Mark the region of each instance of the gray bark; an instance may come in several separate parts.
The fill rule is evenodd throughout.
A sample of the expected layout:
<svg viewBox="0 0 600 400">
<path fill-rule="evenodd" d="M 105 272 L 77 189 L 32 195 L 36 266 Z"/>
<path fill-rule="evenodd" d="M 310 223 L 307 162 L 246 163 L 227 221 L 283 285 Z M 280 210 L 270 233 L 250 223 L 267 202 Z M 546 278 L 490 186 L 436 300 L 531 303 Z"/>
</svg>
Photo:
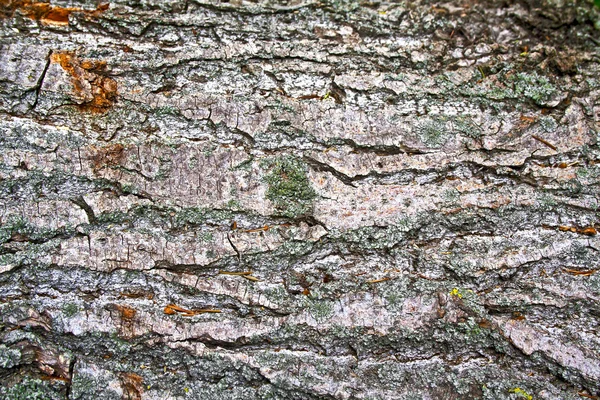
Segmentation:
<svg viewBox="0 0 600 400">
<path fill-rule="evenodd" d="M 600 251 L 599 42 L 600 14 L 590 1 L 453 1 L 362 2 L 345 0 L 293 1 L 116 0 L 108 6 L 88 1 L 53 1 L 51 5 L 26 1 L 0 1 L 0 399 L 579 399 L 600 396 Z"/>
</svg>

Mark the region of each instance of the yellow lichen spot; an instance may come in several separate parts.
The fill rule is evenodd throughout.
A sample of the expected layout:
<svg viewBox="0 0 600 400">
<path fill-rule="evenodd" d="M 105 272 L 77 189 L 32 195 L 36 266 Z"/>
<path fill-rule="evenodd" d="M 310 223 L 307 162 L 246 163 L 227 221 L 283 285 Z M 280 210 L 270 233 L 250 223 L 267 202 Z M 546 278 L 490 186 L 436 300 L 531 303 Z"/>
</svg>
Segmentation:
<svg viewBox="0 0 600 400">
<path fill-rule="evenodd" d="M 527 400 L 532 400 L 533 398 L 532 396 L 522 389 L 518 387 L 511 389 L 510 392 L 513 393 L 517 394 L 518 396 L 523 398 Z"/>
<path fill-rule="evenodd" d="M 187 387 L 185 387 L 184 390 L 185 393 L 188 393 L 189 392 L 189 388 Z"/>
<path fill-rule="evenodd" d="M 458 288 L 454 288 L 450 291 L 450 295 L 455 296 L 462 299 L 462 297 L 463 297 Z"/>
</svg>

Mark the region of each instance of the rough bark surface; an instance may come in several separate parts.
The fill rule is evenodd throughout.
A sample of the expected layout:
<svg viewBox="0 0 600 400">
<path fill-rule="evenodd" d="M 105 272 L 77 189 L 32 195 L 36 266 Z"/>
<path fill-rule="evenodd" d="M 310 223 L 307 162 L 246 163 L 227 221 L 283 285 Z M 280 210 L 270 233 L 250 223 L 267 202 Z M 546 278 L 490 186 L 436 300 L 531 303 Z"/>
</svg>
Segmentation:
<svg viewBox="0 0 600 400">
<path fill-rule="evenodd" d="M 600 105 L 599 12 L 590 1 L 407 1 L 390 3 L 342 0 L 242 1 L 167 0 L 68 1 L 36 2 L 1 0 L 0 15 L 0 399 L 597 399 L 600 394 L 600 209 Z"/>
</svg>

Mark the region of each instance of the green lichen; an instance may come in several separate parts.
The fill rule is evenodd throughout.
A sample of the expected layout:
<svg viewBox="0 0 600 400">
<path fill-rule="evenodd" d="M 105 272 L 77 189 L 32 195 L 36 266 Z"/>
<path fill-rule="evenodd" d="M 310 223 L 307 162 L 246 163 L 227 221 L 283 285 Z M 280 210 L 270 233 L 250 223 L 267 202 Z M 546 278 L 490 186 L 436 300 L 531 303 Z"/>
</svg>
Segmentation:
<svg viewBox="0 0 600 400">
<path fill-rule="evenodd" d="M 438 323 L 438 328 L 433 335 L 436 339 L 450 344 L 457 349 L 464 346 L 490 346 L 502 343 L 504 339 L 497 334 L 487 329 L 479 326 L 478 320 L 473 317 L 468 317 L 465 322 L 453 323 L 448 323 L 442 322 Z"/>
<path fill-rule="evenodd" d="M 534 72 L 533 74 L 523 73 L 519 73 L 511 79 L 514 80 L 514 90 L 517 95 L 522 95 L 529 98 L 539 105 L 543 105 L 555 95 L 557 91 L 556 87 L 545 77 L 541 76 Z"/>
<path fill-rule="evenodd" d="M 206 159 L 213 155 L 217 148 L 217 145 L 212 143 L 203 148 L 202 151 L 202 153 Z"/>
<path fill-rule="evenodd" d="M 295 157 L 287 156 L 264 162 L 263 166 L 269 168 L 269 172 L 264 179 L 268 186 L 266 197 L 272 202 L 276 209 L 281 215 L 292 218 L 310 214 L 313 208 L 313 202 L 316 197 L 316 193 L 311 186 L 307 176 L 307 169 L 306 165 Z"/>
<path fill-rule="evenodd" d="M 216 257 L 216 253 L 212 250 L 207 250 L 205 254 L 205 257 L 208 259 L 214 259 Z"/>
<path fill-rule="evenodd" d="M 555 198 L 551 195 L 547 194 L 543 194 L 537 198 L 537 205 L 540 210 L 543 211 L 549 211 L 554 210 L 555 207 L 558 203 Z"/>
<path fill-rule="evenodd" d="M 418 227 L 419 223 L 416 219 L 411 219 L 408 225 L 401 225 L 384 227 L 375 227 L 369 226 L 341 232 L 330 231 L 330 237 L 334 238 L 341 244 L 345 246 L 349 246 L 354 250 L 369 250 L 388 249 L 393 247 L 398 243 L 406 238 L 408 232 L 412 229 Z"/>
<path fill-rule="evenodd" d="M 599 183 L 600 177 L 600 167 L 596 166 L 592 166 L 588 167 L 579 167 L 576 171 L 577 180 L 588 185 L 595 184 Z"/>
<path fill-rule="evenodd" d="M 154 110 L 155 116 L 159 117 L 170 116 L 176 116 L 180 115 L 180 110 L 174 107 L 168 106 L 162 106 L 164 107 L 159 107 Z"/>
<path fill-rule="evenodd" d="M 13 254 L 5 254 L 0 256 L 0 265 L 4 266 L 9 265 L 15 266 L 20 265 L 25 265 L 38 263 L 43 257 L 47 257 L 48 253 L 55 250 L 59 245 L 58 239 L 52 240 L 40 244 L 30 243 L 26 246 L 24 250 Z"/>
<path fill-rule="evenodd" d="M 397 218 L 395 226 L 402 232 L 408 232 L 412 229 L 413 221 L 409 216 L 402 216 Z"/>
<path fill-rule="evenodd" d="M 480 138 L 483 134 L 482 130 L 468 117 L 464 116 L 460 116 L 452 119 L 453 128 L 455 132 L 461 135 L 471 139 L 476 139 Z"/>
<path fill-rule="evenodd" d="M 263 291 L 263 295 L 270 301 L 278 305 L 284 304 L 288 301 L 290 296 L 283 286 L 276 286 L 272 287 L 268 287 Z"/>
<path fill-rule="evenodd" d="M 111 212 L 104 212 L 100 214 L 96 217 L 98 223 L 114 223 L 119 224 L 124 222 L 128 220 L 129 216 L 125 213 L 120 211 L 115 211 Z"/>
<path fill-rule="evenodd" d="M 13 233 L 20 233 L 28 230 L 28 225 L 26 220 L 21 217 L 17 216 L 10 216 L 6 221 L 0 228 L 0 243 L 4 243 L 10 239 Z"/>
<path fill-rule="evenodd" d="M 448 141 L 449 137 L 444 121 L 437 119 L 428 119 L 421 123 L 417 128 L 417 132 L 419 136 L 424 144 L 431 148 L 438 148 L 444 145 Z"/>
<path fill-rule="evenodd" d="M 216 222 L 216 223 L 228 221 L 233 217 L 233 213 L 228 210 L 209 209 L 193 207 L 183 209 L 178 212 L 170 211 L 170 213 L 175 213 L 174 220 L 175 226 L 180 227 L 188 224 L 197 225 L 205 224 L 209 222 Z"/>
<path fill-rule="evenodd" d="M 199 240 L 202 242 L 209 243 L 214 241 L 214 237 L 212 232 L 201 232 L 198 236 Z"/>
<path fill-rule="evenodd" d="M 27 219 L 19 215 L 9 215 L 6 219 L 4 224 L 0 228 L 0 243 L 4 243 L 13 237 L 18 236 L 22 239 L 33 242 L 44 242 L 60 234 L 70 235 L 74 230 L 74 228 L 67 226 L 54 230 L 42 227 L 32 225 Z"/>
<path fill-rule="evenodd" d="M 198 166 L 199 162 L 198 158 L 196 156 L 192 156 L 187 160 L 188 168 L 190 169 L 194 169 Z"/>
<path fill-rule="evenodd" d="M 330 318 L 334 313 L 334 305 L 332 301 L 326 300 L 307 299 L 306 302 L 307 309 L 313 318 L 318 322 L 323 322 Z"/>
<path fill-rule="evenodd" d="M 577 179 L 573 178 L 565 182 L 561 182 L 559 186 L 560 190 L 564 191 L 566 196 L 572 197 L 576 197 L 583 193 L 587 192 L 587 188 Z"/>
<path fill-rule="evenodd" d="M 121 192 L 125 195 L 132 194 L 140 194 L 141 190 L 135 186 L 136 185 L 126 183 L 122 183 L 120 186 L 120 188 Z"/>
<path fill-rule="evenodd" d="M 250 156 L 249 158 L 234 166 L 229 169 L 232 171 L 247 171 L 247 172 L 251 171 L 253 166 L 254 156 Z"/>
<path fill-rule="evenodd" d="M 467 323 L 465 335 L 470 339 L 475 339 L 484 334 L 484 332 L 482 328 L 471 318 L 470 318 Z"/>
<path fill-rule="evenodd" d="M 126 354 L 130 352 L 132 348 L 132 343 L 120 337 L 117 332 L 111 332 L 108 338 L 107 338 L 110 342 L 111 348 L 115 349 L 122 354 Z"/>
<path fill-rule="evenodd" d="M 17 349 L 9 348 L 3 344 L 0 344 L 0 368 L 8 369 L 12 368 L 18 364 L 21 358 L 21 352 Z"/>
<path fill-rule="evenodd" d="M 452 270 L 460 276 L 472 276 L 478 272 L 483 266 L 481 260 L 464 259 L 459 255 L 451 255 L 452 259 L 446 264 L 446 267 Z"/>
<path fill-rule="evenodd" d="M 240 202 L 234 199 L 232 199 L 227 202 L 227 208 L 233 210 L 238 210 L 242 209 L 242 206 Z"/>
<path fill-rule="evenodd" d="M 173 163 L 172 159 L 165 157 L 158 157 L 159 163 L 159 168 L 157 172 L 153 178 L 157 181 L 163 181 L 167 179 L 170 175 L 173 169 Z"/>
<path fill-rule="evenodd" d="M 79 310 L 79 308 L 77 304 L 68 302 L 63 304 L 62 310 L 64 315 L 69 318 L 75 315 Z"/>
<path fill-rule="evenodd" d="M 0 387 L 0 398 L 7 400 L 57 400 L 65 397 L 53 391 L 49 384 L 38 379 L 33 379 L 26 376 L 21 382 L 8 388 Z"/>
<path fill-rule="evenodd" d="M 72 385 L 72 392 L 73 398 L 83 398 L 84 395 L 93 393 L 96 386 L 97 388 L 97 383 L 96 379 L 92 376 L 88 374 L 78 373 L 73 376 Z"/>
<path fill-rule="evenodd" d="M 386 309 L 397 312 L 401 310 L 403 305 L 409 294 L 409 279 L 400 276 L 399 278 L 379 283 L 377 287 L 386 302 Z"/>
<path fill-rule="evenodd" d="M 546 132 L 553 132 L 557 130 L 558 126 L 558 124 L 555 119 L 549 116 L 544 116 L 539 119 L 539 123 L 542 129 Z"/>
<path fill-rule="evenodd" d="M 442 197 L 445 202 L 446 202 L 450 205 L 456 204 L 460 198 L 460 193 L 457 189 L 453 188 L 451 188 L 446 190 L 442 193 Z"/>
</svg>

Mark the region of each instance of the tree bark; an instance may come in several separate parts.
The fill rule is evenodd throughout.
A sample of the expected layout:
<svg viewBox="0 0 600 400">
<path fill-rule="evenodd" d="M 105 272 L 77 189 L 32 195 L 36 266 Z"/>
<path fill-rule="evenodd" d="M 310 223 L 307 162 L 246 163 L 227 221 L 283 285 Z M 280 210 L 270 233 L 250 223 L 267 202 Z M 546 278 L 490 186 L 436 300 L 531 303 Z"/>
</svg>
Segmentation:
<svg viewBox="0 0 600 400">
<path fill-rule="evenodd" d="M 0 399 L 597 399 L 600 394 L 600 251 L 599 42 L 600 14 L 590 1 L 478 1 L 470 0 L 393 2 L 336 0 L 204 1 L 117 0 L 107 5 L 83 0 L 42 2 L 0 1 Z"/>
</svg>

